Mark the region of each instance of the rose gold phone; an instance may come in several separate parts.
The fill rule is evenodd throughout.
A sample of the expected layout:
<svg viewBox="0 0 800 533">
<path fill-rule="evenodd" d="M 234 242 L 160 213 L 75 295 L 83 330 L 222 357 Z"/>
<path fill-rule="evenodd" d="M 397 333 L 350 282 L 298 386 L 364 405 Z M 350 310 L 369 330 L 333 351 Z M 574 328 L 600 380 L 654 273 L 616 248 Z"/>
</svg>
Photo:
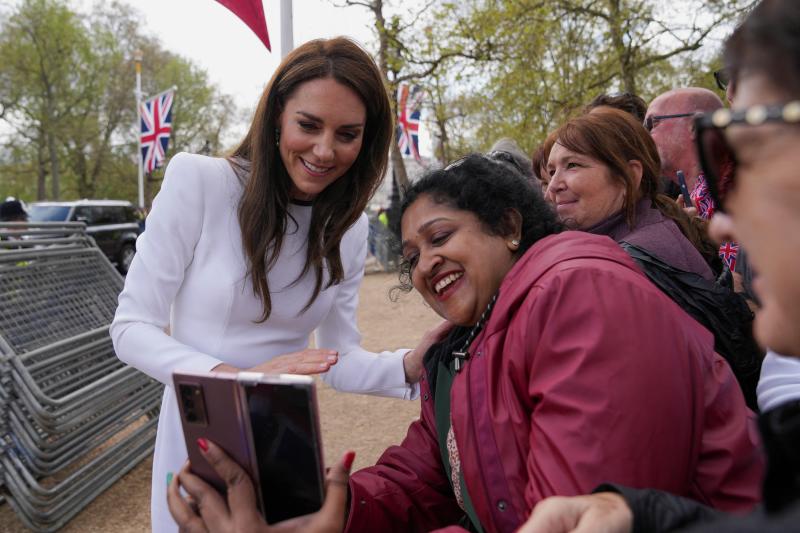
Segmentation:
<svg viewBox="0 0 800 533">
<path fill-rule="evenodd" d="M 192 471 L 224 493 L 225 483 L 202 457 L 196 442 L 201 437 L 212 441 L 223 448 L 250 475 L 256 489 L 259 508 L 269 524 L 318 511 L 323 503 L 325 473 L 314 380 L 308 376 L 241 372 L 237 374 L 218 373 L 173 375 Z"/>
<path fill-rule="evenodd" d="M 181 421 L 192 472 L 205 480 L 224 495 L 226 491 L 226 484 L 205 459 L 198 448 L 197 439 L 202 438 L 212 441 L 219 446 L 235 461 L 244 468 L 253 480 L 254 486 L 258 487 L 258 470 L 249 425 L 248 411 L 242 402 L 242 395 L 236 374 L 228 373 L 215 373 L 193 374 L 176 372 L 172 376 L 181 416 Z M 261 505 L 261 497 L 257 502 Z"/>
<path fill-rule="evenodd" d="M 244 404 L 247 405 L 260 481 L 260 493 L 266 521 L 271 524 L 318 511 L 323 504 L 325 475 L 315 387 L 314 380 L 310 376 L 239 373 L 239 379 L 244 395 Z"/>
</svg>

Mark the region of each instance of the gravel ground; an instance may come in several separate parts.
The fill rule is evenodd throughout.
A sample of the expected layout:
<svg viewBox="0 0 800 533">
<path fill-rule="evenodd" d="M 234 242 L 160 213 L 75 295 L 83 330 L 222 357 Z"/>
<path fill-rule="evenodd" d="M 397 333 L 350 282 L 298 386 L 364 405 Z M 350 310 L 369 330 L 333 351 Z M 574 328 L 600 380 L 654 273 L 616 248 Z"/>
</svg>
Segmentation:
<svg viewBox="0 0 800 533">
<path fill-rule="evenodd" d="M 355 469 L 373 464 L 387 446 L 402 441 L 409 423 L 418 417 L 419 403 L 335 392 L 320 382 L 318 392 L 326 464 L 333 464 L 348 448 L 356 451 Z M 361 288 L 359 312 L 359 326 L 364 337 L 363 346 L 372 350 L 393 349 L 403 347 L 413 347 L 425 331 L 437 324 L 440 320 L 416 293 L 402 294 L 397 302 L 390 302 L 387 291 L 397 282 L 396 274 L 377 273 L 366 276 Z M 72 533 L 136 533 L 149 531 L 149 509 L 151 460 L 146 460 L 126 475 L 71 521 L 62 531 Z M 0 532 L 26 531 L 8 505 L 3 503 L 0 507 Z"/>
</svg>

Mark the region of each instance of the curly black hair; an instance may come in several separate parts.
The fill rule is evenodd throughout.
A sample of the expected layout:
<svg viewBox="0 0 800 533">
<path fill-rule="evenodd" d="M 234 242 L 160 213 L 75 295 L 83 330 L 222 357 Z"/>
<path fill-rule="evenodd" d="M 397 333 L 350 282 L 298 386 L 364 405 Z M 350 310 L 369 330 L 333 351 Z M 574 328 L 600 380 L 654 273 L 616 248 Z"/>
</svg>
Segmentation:
<svg viewBox="0 0 800 533">
<path fill-rule="evenodd" d="M 406 190 L 400 212 L 401 218 L 407 209 L 422 195 L 428 195 L 434 202 L 473 213 L 482 223 L 487 233 L 491 235 L 506 236 L 512 232 L 507 215 L 509 209 L 515 210 L 522 216 L 521 241 L 517 254 L 521 255 L 543 237 L 560 232 L 563 228 L 551 207 L 545 202 L 540 193 L 518 172 L 504 164 L 479 154 L 471 154 L 442 169 L 430 171 Z M 407 292 L 412 289 L 409 265 L 403 260 L 400 270 L 400 284 L 398 289 Z"/>
</svg>

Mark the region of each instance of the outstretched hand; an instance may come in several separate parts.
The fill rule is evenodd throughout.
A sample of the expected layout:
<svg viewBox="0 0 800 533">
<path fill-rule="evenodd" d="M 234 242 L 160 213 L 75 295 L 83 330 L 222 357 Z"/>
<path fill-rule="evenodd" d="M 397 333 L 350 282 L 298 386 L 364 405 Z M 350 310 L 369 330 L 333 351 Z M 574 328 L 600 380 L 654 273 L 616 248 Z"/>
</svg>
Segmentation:
<svg viewBox="0 0 800 533">
<path fill-rule="evenodd" d="M 447 321 L 443 321 L 439 324 L 425 333 L 422 339 L 415 349 L 406 353 L 403 360 L 405 374 L 407 383 L 415 383 L 419 381 L 422 375 L 423 369 L 423 358 L 432 345 L 444 339 L 454 325 Z"/>
<path fill-rule="evenodd" d="M 214 443 L 207 441 L 207 451 L 201 450 L 205 458 L 226 483 L 227 501 L 212 487 L 190 471 L 188 462 L 168 487 L 167 497 L 169 509 L 181 532 L 192 533 L 282 533 L 294 532 L 331 533 L 344 530 L 349 476 L 355 453 L 350 451 L 333 467 L 329 470 L 326 481 L 326 496 L 322 507 L 318 512 L 284 521 L 273 525 L 268 525 L 258 511 L 255 488 L 246 472 Z M 189 497 L 181 496 L 180 487 L 185 490 Z"/>
<path fill-rule="evenodd" d="M 330 368 L 338 362 L 338 351 L 325 349 L 308 349 L 278 356 L 247 370 L 247 371 L 271 374 L 302 374 L 307 375 L 327 372 Z M 224 363 L 214 367 L 211 371 L 236 373 L 243 370 Z"/>
<path fill-rule="evenodd" d="M 527 522 L 516 533 L 630 533 L 633 528 L 633 515 L 624 498 L 618 494 L 611 492 L 602 492 L 591 495 L 570 497 L 551 497 L 541 501 L 536 506 Z"/>
</svg>

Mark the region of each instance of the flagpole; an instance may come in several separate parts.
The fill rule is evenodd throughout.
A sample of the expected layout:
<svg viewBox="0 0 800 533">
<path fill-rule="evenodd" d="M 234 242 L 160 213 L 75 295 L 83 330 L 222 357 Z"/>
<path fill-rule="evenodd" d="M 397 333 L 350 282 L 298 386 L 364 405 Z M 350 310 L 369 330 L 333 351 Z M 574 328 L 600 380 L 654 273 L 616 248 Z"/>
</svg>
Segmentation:
<svg viewBox="0 0 800 533">
<path fill-rule="evenodd" d="M 138 203 L 140 208 L 144 209 L 145 205 L 144 200 L 144 193 L 143 164 L 141 152 L 141 130 L 139 110 L 142 98 L 141 83 L 141 64 L 143 57 L 141 49 L 134 52 L 134 58 L 136 70 L 136 87 L 135 91 L 136 105 L 135 115 L 136 149 L 136 156 L 138 163 Z"/>
<path fill-rule="evenodd" d="M 281 57 L 285 58 L 288 53 L 294 48 L 293 39 L 293 11 L 292 0 L 281 0 L 280 8 L 281 18 Z"/>
</svg>

